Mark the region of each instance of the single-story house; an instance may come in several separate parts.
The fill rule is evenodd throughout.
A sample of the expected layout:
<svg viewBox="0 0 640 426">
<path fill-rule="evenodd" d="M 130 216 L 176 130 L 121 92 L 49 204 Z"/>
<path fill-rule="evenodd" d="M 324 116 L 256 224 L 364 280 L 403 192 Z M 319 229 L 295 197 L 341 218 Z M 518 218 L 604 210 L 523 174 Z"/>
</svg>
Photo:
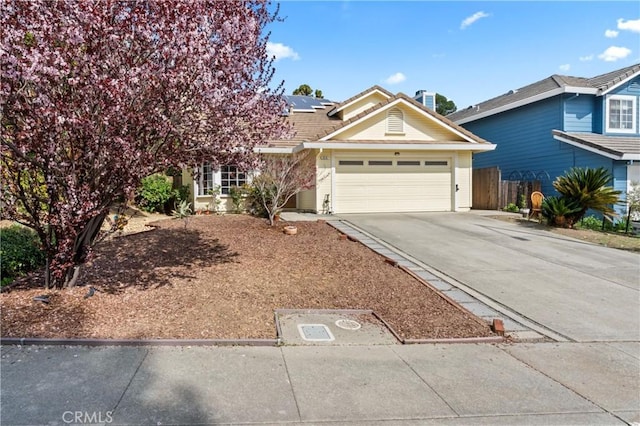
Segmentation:
<svg viewBox="0 0 640 426">
<path fill-rule="evenodd" d="M 300 211 L 342 213 L 447 211 L 466 211 L 471 208 L 472 168 L 472 154 L 494 150 L 495 145 L 475 135 L 412 98 L 400 93 L 395 95 L 381 87 L 374 86 L 341 103 L 304 96 L 286 96 L 290 108 L 283 118 L 292 124 L 295 134 L 290 140 L 275 140 L 255 148 L 258 153 L 285 155 L 307 150 L 312 151 L 316 159 L 316 187 L 299 193 L 289 207 Z M 230 165 L 214 171 L 205 164 L 197 181 L 193 181 L 193 202 L 196 209 L 204 208 L 211 200 L 206 191 L 214 185 L 221 185 L 223 199 L 228 195 L 230 187 L 245 184 L 251 175 Z"/>
<path fill-rule="evenodd" d="M 497 167 L 501 169 L 503 179 L 541 179 L 543 194 L 554 195 L 553 181 L 573 167 L 607 168 L 613 177 L 612 186 L 624 194 L 631 188 L 632 181 L 640 181 L 640 64 L 635 64 L 615 71 L 589 78 L 554 75 L 446 116 L 451 120 L 477 135 L 498 144 L 497 150 L 478 157 L 474 164 L 474 168 Z M 626 212 L 626 206 L 616 206 L 619 213 Z"/>
</svg>

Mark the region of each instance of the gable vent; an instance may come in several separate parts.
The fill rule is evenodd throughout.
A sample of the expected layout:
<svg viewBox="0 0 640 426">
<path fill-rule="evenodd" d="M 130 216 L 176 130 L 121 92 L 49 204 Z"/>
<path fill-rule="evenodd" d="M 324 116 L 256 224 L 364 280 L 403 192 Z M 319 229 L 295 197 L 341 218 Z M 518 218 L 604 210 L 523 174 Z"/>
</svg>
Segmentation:
<svg viewBox="0 0 640 426">
<path fill-rule="evenodd" d="M 403 114 L 401 110 L 397 108 L 394 108 L 388 111 L 387 118 L 387 133 L 404 133 L 403 122 Z"/>
</svg>

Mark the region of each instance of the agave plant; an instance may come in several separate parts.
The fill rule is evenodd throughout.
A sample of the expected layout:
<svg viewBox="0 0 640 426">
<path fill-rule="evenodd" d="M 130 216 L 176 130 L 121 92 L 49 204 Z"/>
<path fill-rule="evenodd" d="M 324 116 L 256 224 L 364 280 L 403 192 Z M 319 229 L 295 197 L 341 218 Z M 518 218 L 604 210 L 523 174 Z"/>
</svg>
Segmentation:
<svg viewBox="0 0 640 426">
<path fill-rule="evenodd" d="M 553 184 L 554 188 L 565 198 L 580 207 L 579 210 L 571 215 L 572 223 L 581 219 L 589 209 L 593 210 L 611 218 L 617 215 L 611 206 L 619 202 L 619 198 L 620 192 L 607 185 L 611 180 L 611 176 L 608 170 L 602 167 L 596 169 L 590 168 L 573 168 L 563 176 L 558 177 Z"/>
<path fill-rule="evenodd" d="M 576 201 L 563 197 L 548 196 L 544 200 L 541 207 L 543 217 L 547 219 L 549 224 L 566 227 L 572 227 L 575 222 L 575 215 L 581 210 L 581 206 Z"/>
</svg>

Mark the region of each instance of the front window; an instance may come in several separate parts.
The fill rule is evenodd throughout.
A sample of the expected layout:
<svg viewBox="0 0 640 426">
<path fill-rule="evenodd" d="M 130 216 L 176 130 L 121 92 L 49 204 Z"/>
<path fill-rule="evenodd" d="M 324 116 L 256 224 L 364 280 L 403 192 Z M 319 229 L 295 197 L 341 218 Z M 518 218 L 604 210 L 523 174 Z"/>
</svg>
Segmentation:
<svg viewBox="0 0 640 426">
<path fill-rule="evenodd" d="M 229 165 L 231 166 L 221 166 L 221 194 L 229 194 L 230 188 L 234 186 L 239 187 L 247 183 L 247 177 L 246 173 L 238 170 L 237 166 Z"/>
<path fill-rule="evenodd" d="M 198 188 L 198 195 L 208 195 L 208 191 L 213 188 L 214 181 L 213 178 L 213 171 L 211 165 L 206 163 L 202 165 L 201 170 Z"/>
<path fill-rule="evenodd" d="M 613 133 L 635 133 L 636 129 L 636 102 L 637 98 L 634 96 L 612 96 L 607 99 L 606 126 L 606 131 Z"/>
</svg>

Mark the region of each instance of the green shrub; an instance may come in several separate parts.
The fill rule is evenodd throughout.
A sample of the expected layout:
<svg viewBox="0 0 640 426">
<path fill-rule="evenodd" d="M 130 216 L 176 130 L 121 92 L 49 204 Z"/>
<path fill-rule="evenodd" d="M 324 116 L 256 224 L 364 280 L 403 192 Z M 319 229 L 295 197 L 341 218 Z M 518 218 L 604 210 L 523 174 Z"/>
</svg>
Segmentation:
<svg viewBox="0 0 640 426">
<path fill-rule="evenodd" d="M 603 223 L 603 218 L 601 217 L 599 218 L 595 216 L 591 215 L 583 218 L 581 221 L 576 224 L 576 228 L 583 229 L 587 229 L 596 231 L 619 232 L 626 232 L 627 226 L 627 220 L 626 218 L 613 222 L 608 218 L 604 218 L 604 226 Z"/>
<path fill-rule="evenodd" d="M 16 278 L 40 267 L 44 266 L 46 257 L 40 246 L 40 241 L 36 233 L 31 229 L 18 225 L 14 225 L 10 227 L 0 229 L 0 266 L 3 286 L 10 283 Z"/>
<path fill-rule="evenodd" d="M 508 203 L 503 209 L 503 211 L 512 212 L 517 212 L 519 211 L 519 207 L 516 204 L 512 203 Z"/>
<path fill-rule="evenodd" d="M 561 194 L 562 198 L 570 200 L 572 205 L 576 205 L 580 208 L 571 213 L 569 219 L 574 223 L 580 220 L 586 213 L 588 209 L 603 214 L 611 219 L 617 215 L 611 206 L 619 202 L 620 191 L 614 190 L 611 186 L 607 186 L 612 180 L 611 175 L 607 169 L 601 167 L 596 169 L 588 168 L 573 168 L 563 176 L 559 176 L 553 183 L 554 188 Z"/>
<path fill-rule="evenodd" d="M 142 185 L 138 194 L 138 204 L 141 209 L 147 212 L 158 212 L 163 213 L 167 211 L 169 202 L 177 196 L 176 191 L 172 188 L 172 184 L 163 174 L 155 174 L 142 179 Z"/>
<path fill-rule="evenodd" d="M 263 198 L 261 192 L 263 190 L 252 184 L 245 189 L 247 194 L 246 203 L 247 209 L 250 214 L 257 217 L 266 218 L 268 217 L 268 213 L 262 203 Z"/>
<path fill-rule="evenodd" d="M 247 194 L 247 190 L 243 187 L 233 186 L 229 189 L 229 195 L 231 199 L 233 207 L 233 213 L 242 213 L 244 210 L 244 206 L 245 198 Z"/>
<path fill-rule="evenodd" d="M 588 216 L 582 218 L 579 222 L 576 227 L 580 229 L 586 229 L 598 231 L 602 230 L 602 218 L 598 218 L 592 215 Z"/>
<path fill-rule="evenodd" d="M 541 207 L 543 217 L 545 217 L 550 225 L 569 227 L 573 226 L 575 214 L 581 210 L 580 206 L 576 201 L 563 197 L 548 196 L 544 200 Z"/>
<path fill-rule="evenodd" d="M 189 201 L 190 195 L 190 189 L 188 185 L 181 185 L 178 189 L 174 190 L 174 193 L 176 208 L 181 202 L 185 201 Z"/>
<path fill-rule="evenodd" d="M 520 195 L 519 200 L 519 207 L 522 209 L 527 209 L 528 207 L 527 199 L 524 193 Z"/>
</svg>

